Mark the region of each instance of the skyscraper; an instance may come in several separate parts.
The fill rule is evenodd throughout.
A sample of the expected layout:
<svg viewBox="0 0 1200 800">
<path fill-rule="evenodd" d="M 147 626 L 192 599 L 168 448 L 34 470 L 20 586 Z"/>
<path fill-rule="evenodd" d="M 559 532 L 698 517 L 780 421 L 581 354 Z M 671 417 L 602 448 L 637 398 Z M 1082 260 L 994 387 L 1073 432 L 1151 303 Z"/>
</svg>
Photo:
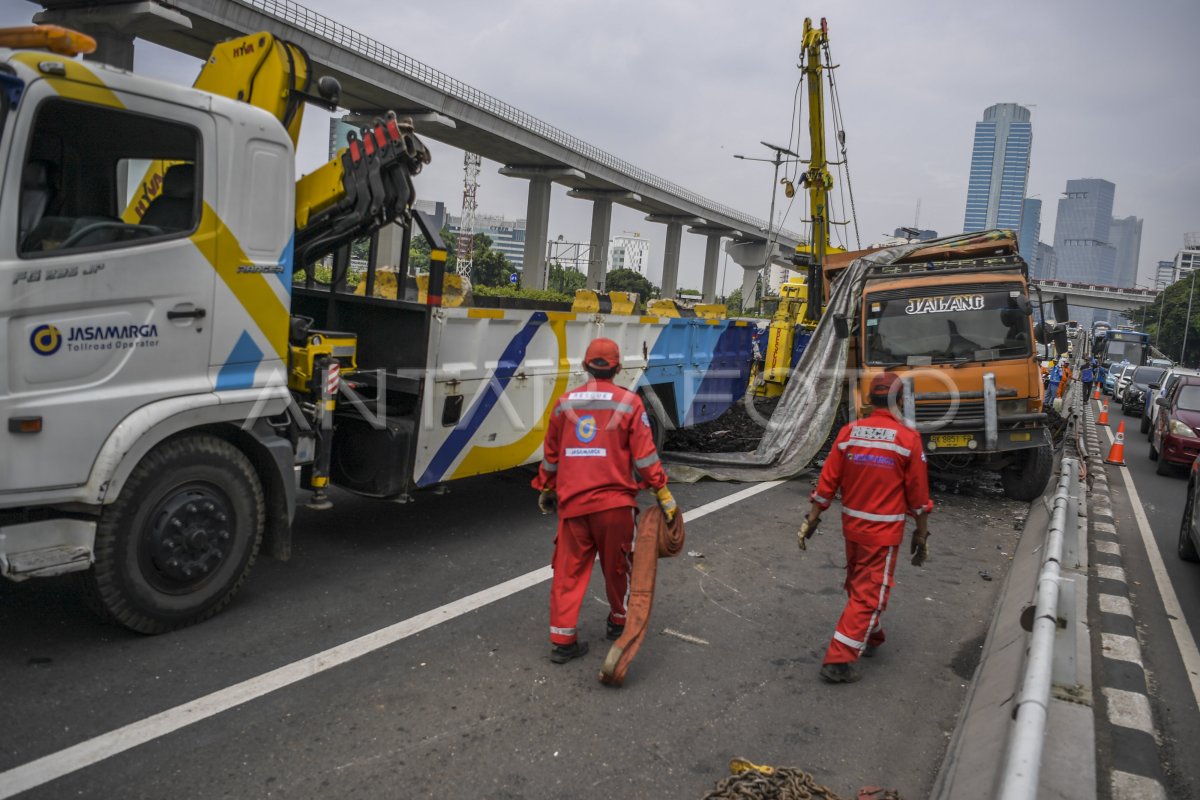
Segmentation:
<svg viewBox="0 0 1200 800">
<path fill-rule="evenodd" d="M 1038 247 L 1040 235 L 1042 203 L 1041 199 L 1027 198 L 1023 201 L 1018 244 L 1020 253 L 1028 265 L 1031 274 L 1038 275 Z"/>
<path fill-rule="evenodd" d="M 1055 279 L 1092 284 L 1116 285 L 1117 248 L 1110 243 L 1110 235 L 1115 184 L 1101 179 L 1068 180 L 1064 195 L 1058 202 L 1054 244 L 1055 258 Z M 1096 320 L 1109 320 L 1112 315 L 1108 312 L 1072 307 L 1072 318 L 1087 326 Z"/>
<path fill-rule="evenodd" d="M 1060 280 L 1109 285 L 1115 285 L 1117 249 L 1111 243 L 1112 210 L 1116 185 L 1103 179 L 1078 179 L 1068 181 L 1064 195 L 1058 202 L 1054 246 L 1056 257 L 1056 277 Z"/>
<path fill-rule="evenodd" d="M 1017 104 L 1005 103 L 991 106 L 985 110 L 982 121 L 977 122 L 971 162 L 963 232 L 973 232 L 996 228 L 1019 230 L 1029 170 L 1032 134 L 1029 110 Z"/>
<path fill-rule="evenodd" d="M 1124 287 L 1133 287 L 1138 281 L 1138 274 L 1142 226 L 1142 220 L 1134 216 L 1122 218 L 1114 218 L 1110 225 L 1109 241 L 1116 249 L 1115 280 L 1114 285 Z"/>
</svg>

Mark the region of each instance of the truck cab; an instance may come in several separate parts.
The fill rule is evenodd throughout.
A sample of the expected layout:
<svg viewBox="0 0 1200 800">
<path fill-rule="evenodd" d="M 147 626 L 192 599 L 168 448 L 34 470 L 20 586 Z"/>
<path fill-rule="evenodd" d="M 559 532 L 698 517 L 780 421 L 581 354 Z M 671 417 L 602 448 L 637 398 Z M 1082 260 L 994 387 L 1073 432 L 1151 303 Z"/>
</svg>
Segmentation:
<svg viewBox="0 0 1200 800">
<path fill-rule="evenodd" d="M 897 409 L 921 435 L 931 468 L 953 471 L 974 463 L 999 472 L 1007 495 L 1027 501 L 1043 492 L 1052 466 L 1051 443 L 1046 432 L 1042 388 L 1025 264 L 1004 239 L 983 239 L 984 253 L 975 244 L 941 244 L 918 250 L 886 266 L 872 267 L 864 276 L 851 351 L 858 373 L 851 416 L 871 413 L 866 398 L 871 376 L 886 369 L 898 373 L 907 388 L 905 407 Z"/>
</svg>

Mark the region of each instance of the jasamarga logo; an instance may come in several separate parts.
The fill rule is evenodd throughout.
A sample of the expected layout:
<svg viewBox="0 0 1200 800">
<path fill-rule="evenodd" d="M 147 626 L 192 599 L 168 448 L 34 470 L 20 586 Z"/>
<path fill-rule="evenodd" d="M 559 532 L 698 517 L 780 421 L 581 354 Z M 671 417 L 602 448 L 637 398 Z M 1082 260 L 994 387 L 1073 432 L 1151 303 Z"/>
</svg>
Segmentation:
<svg viewBox="0 0 1200 800">
<path fill-rule="evenodd" d="M 152 347 L 158 344 L 158 332 L 156 324 L 96 325 L 73 326 L 68 330 L 67 345 L 71 351 L 96 350 L 117 350 L 138 347 Z"/>
</svg>

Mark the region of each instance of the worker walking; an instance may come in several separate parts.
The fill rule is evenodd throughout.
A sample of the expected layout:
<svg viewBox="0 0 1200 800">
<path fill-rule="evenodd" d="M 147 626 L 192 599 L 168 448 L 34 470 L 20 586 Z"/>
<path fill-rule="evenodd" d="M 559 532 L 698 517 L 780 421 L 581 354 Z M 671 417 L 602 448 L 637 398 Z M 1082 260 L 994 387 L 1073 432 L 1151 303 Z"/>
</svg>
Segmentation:
<svg viewBox="0 0 1200 800">
<path fill-rule="evenodd" d="M 824 658 L 820 676 L 834 683 L 856 682 L 860 677 L 859 656 L 871 656 L 886 639 L 880 618 L 887 605 L 907 516 L 915 516 L 916 524 L 911 543 L 912 564 L 920 567 L 928 557 L 927 519 L 934 506 L 929 496 L 927 469 L 920 434 L 905 425 L 890 409 L 890 404 L 902 402 L 903 385 L 896 373 L 882 372 L 871 378 L 868 395 L 874 409 L 872 415 L 845 425 L 838 434 L 822 470 L 817 487 L 810 496 L 811 510 L 798 532 L 802 550 L 817 527 L 821 513 L 829 507 L 837 492 L 841 491 L 842 525 L 847 563 L 844 586 L 848 599 Z"/>
<path fill-rule="evenodd" d="M 1085 402 L 1091 399 L 1092 387 L 1095 376 L 1094 362 L 1087 362 L 1081 371 L 1080 378 L 1083 388 L 1083 395 Z"/>
<path fill-rule="evenodd" d="M 564 663 L 587 653 L 589 644 L 578 641 L 576 625 L 597 552 L 603 571 L 610 610 L 607 622 L 607 638 L 616 641 L 624 630 L 637 507 L 636 496 L 640 488 L 652 488 L 669 522 L 674 516 L 677 506 L 667 486 L 667 477 L 656 450 L 648 416 L 638 395 L 612 382 L 620 367 L 620 350 L 614 341 L 600 337 L 589 344 L 583 366 L 592 378 L 587 383 L 560 396 L 553 409 L 544 442 L 544 457 L 532 487 L 540 490 L 538 504 L 543 513 L 552 513 L 557 504 L 559 521 L 552 564 L 553 574 L 550 602 L 551 662 Z"/>
</svg>

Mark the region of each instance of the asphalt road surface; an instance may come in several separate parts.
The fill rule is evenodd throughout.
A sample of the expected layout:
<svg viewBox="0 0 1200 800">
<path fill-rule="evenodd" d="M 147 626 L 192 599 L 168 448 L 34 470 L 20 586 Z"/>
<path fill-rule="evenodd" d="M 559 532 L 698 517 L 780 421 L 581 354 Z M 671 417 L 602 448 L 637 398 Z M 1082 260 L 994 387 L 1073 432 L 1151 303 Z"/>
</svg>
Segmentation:
<svg viewBox="0 0 1200 800">
<path fill-rule="evenodd" d="M 1126 427 L 1125 468 L 1108 467 L 1117 523 L 1151 692 L 1151 703 L 1161 735 L 1160 744 L 1171 798 L 1200 798 L 1200 764 L 1195 757 L 1196 743 L 1200 741 L 1200 664 L 1184 655 L 1200 640 L 1200 564 L 1183 562 L 1175 552 L 1186 493 L 1186 471 L 1181 468 L 1168 477 L 1155 474 L 1156 463 L 1149 460 L 1149 445 L 1145 434 L 1140 433 L 1140 417 L 1123 415 L 1118 404 L 1109 399 L 1110 431 L 1115 432 L 1123 419 Z M 1192 642 L 1180 642 L 1170 624 L 1174 614 L 1163 599 L 1165 585 L 1176 598 Z M 1148 555 L 1145 538 L 1153 542 L 1165 572 L 1157 573 L 1152 559 Z M 1149 527 L 1144 540 L 1134 506 L 1141 507 Z M 1127 472 L 1137 495 L 1133 498 L 1121 473 Z M 1101 445 L 1107 448 L 1113 439 L 1100 431 Z"/>
<path fill-rule="evenodd" d="M 802 555 L 793 534 L 806 505 L 809 478 L 770 487 L 689 522 L 684 555 L 662 563 L 650 630 L 623 689 L 604 688 L 595 678 L 606 651 L 602 578 L 596 568 L 579 627 L 592 652 L 561 667 L 549 662 L 547 604 L 554 521 L 538 514 L 527 471 L 457 482 L 446 495 L 424 494 L 405 507 L 335 493 L 332 512 L 299 511 L 292 561 L 260 560 L 235 603 L 207 623 L 163 636 L 145 637 L 99 622 L 82 607 L 71 576 L 16 585 L 0 581 L 0 797 L 18 774 L 30 780 L 29 798 L 469 797 L 510 798 L 700 797 L 725 775 L 730 757 L 805 769 L 836 792 L 851 796 L 865 783 L 895 787 L 906 797 L 928 796 L 962 703 L 1026 507 L 978 486 L 941 486 L 931 524 L 932 560 L 920 569 L 901 562 L 885 624 L 889 639 L 857 685 L 825 685 L 816 674 L 841 606 L 844 556 L 835 513 Z M 745 490 L 747 485 L 708 483 L 675 488 L 684 512 Z M 312 657 L 363 637 L 350 648 Z"/>
</svg>

